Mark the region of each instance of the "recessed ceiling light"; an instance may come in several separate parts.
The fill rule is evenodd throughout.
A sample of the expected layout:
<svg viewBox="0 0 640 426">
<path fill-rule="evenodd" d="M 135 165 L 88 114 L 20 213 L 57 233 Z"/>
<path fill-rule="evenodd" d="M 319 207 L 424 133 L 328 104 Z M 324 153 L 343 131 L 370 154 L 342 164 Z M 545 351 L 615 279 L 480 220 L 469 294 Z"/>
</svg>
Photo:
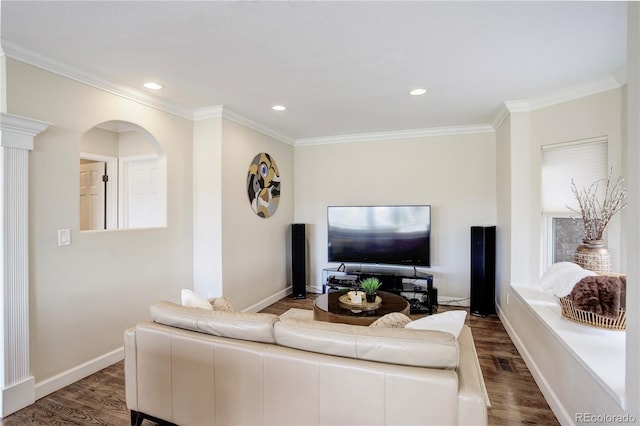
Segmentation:
<svg viewBox="0 0 640 426">
<path fill-rule="evenodd" d="M 426 89 L 422 88 L 416 88 L 418 89 L 414 89 L 409 92 L 411 95 L 416 96 L 422 95 L 426 93 Z"/>
<path fill-rule="evenodd" d="M 278 111 L 282 111 L 286 110 L 286 107 L 282 105 L 274 105 L 272 108 L 273 110 Z"/>
<path fill-rule="evenodd" d="M 160 84 L 155 82 L 146 82 L 148 83 L 144 83 L 144 87 L 148 89 L 155 90 L 159 90 L 163 88 L 163 85 Z"/>
</svg>

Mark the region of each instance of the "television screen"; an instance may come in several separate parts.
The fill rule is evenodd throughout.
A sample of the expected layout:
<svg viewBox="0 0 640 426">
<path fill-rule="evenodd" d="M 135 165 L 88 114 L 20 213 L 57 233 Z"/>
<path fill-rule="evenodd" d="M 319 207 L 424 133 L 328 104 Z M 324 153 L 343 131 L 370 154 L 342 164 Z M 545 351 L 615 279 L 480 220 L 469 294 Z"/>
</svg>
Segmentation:
<svg viewBox="0 0 640 426">
<path fill-rule="evenodd" d="M 408 205 L 404 206 L 329 206 L 327 210 L 328 226 L 328 261 L 347 263 L 372 263 L 396 265 L 430 266 L 430 250 L 431 210 L 429 205 Z"/>
</svg>

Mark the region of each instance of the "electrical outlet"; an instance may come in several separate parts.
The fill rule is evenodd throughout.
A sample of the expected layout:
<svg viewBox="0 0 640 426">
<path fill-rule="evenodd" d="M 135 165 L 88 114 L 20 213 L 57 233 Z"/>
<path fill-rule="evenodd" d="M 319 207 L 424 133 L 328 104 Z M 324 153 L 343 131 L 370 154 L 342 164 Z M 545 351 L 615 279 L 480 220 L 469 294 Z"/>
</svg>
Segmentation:
<svg viewBox="0 0 640 426">
<path fill-rule="evenodd" d="M 71 245 L 71 242 L 70 229 L 61 229 L 59 230 L 58 231 L 58 245 L 59 247 Z"/>
<path fill-rule="evenodd" d="M 509 297 L 509 292 L 507 292 L 506 295 L 506 304 L 508 305 L 510 300 Z"/>
</svg>

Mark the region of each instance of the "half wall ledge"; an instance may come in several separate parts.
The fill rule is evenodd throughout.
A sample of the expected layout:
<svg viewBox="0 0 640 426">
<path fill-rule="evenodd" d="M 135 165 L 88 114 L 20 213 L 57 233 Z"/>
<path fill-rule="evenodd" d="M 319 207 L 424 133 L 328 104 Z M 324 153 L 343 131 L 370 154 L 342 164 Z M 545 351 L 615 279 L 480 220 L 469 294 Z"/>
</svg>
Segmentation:
<svg viewBox="0 0 640 426">
<path fill-rule="evenodd" d="M 626 332 L 602 329 L 570 321 L 562 316 L 559 303 L 551 293 L 533 285 L 512 284 L 508 290 L 511 294 L 511 304 L 501 307 L 499 315 L 504 325 L 548 402 L 561 423 L 573 424 L 580 413 L 603 413 L 612 414 L 625 413 L 625 356 Z"/>
</svg>

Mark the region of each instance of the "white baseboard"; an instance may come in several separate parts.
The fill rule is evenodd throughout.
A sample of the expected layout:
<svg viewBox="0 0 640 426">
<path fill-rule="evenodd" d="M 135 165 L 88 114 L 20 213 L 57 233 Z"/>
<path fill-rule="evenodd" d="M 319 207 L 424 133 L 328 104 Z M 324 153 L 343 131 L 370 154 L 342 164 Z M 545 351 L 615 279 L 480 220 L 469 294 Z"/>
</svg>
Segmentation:
<svg viewBox="0 0 640 426">
<path fill-rule="evenodd" d="M 3 389 L 0 394 L 0 406 L 2 410 L 0 414 L 0 419 L 13 413 L 34 403 L 36 399 L 34 391 L 34 384 L 35 380 L 33 376 L 31 376 L 20 382 Z"/>
<path fill-rule="evenodd" d="M 120 348 L 91 360 L 43 381 L 39 382 L 35 385 L 35 398 L 36 400 L 65 387 L 75 382 L 99 371 L 111 365 L 124 359 L 124 347 Z"/>
<path fill-rule="evenodd" d="M 318 287 L 312 286 L 313 285 L 309 285 L 305 288 L 308 293 L 321 294 L 323 293 L 322 286 Z"/>
<path fill-rule="evenodd" d="M 273 295 L 243 310 L 243 312 L 258 312 L 263 309 L 278 301 L 292 293 L 292 288 L 289 286 Z"/>
<path fill-rule="evenodd" d="M 533 377 L 535 381 L 553 412 L 556 416 L 560 424 L 565 425 L 575 425 L 574 420 L 567 412 L 557 396 L 534 361 L 526 347 L 513 328 L 513 327 L 499 305 L 497 307 L 497 313 L 504 327 Z"/>
<path fill-rule="evenodd" d="M 470 299 L 468 298 L 450 297 L 443 296 L 439 296 L 438 299 L 438 304 L 441 305 L 452 306 L 469 307 L 470 305 Z"/>
</svg>

